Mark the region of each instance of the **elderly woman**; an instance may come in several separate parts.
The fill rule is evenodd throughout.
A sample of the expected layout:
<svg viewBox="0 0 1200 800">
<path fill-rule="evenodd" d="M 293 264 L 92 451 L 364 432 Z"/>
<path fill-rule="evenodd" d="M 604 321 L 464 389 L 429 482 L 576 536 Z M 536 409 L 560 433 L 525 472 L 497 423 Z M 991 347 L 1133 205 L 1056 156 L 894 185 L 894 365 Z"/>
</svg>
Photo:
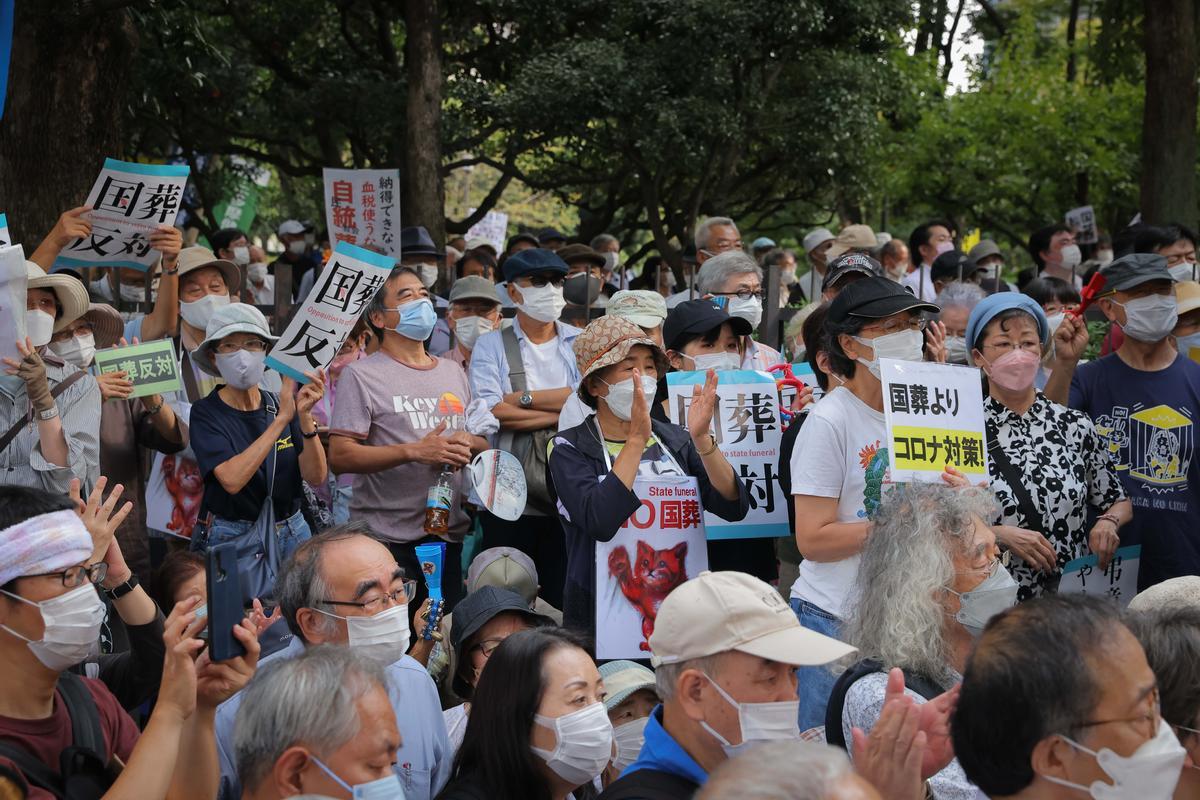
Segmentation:
<svg viewBox="0 0 1200 800">
<path fill-rule="evenodd" d="M 941 309 L 937 319 L 945 326 L 946 363 L 967 364 L 966 328 L 969 317 L 974 307 L 988 295 L 978 284 L 956 281 L 946 285 L 938 295 L 935 302 Z"/>
<path fill-rule="evenodd" d="M 1033 386 L 1050 330 L 1042 307 L 1025 295 L 1001 292 L 982 301 L 972 312 L 967 331 L 971 360 L 987 377 L 987 397 L 984 402 L 991 482 L 1001 506 L 996 535 L 1002 546 L 1016 556 L 1013 573 L 1020 584 L 1020 600 L 1056 589 L 1063 564 L 1090 551 L 1098 555 L 1101 568 L 1105 568 L 1119 544 L 1119 530 L 1131 517 L 1132 511 L 1105 446 L 1086 414 L 1053 402 Z M 1098 513 L 1089 531 L 1086 519 L 1091 508 Z"/>
<path fill-rule="evenodd" d="M 219 307 L 208 322 L 205 340 L 195 349 L 194 360 L 206 373 L 218 376 L 225 382 L 193 406 L 191 413 L 192 446 L 204 480 L 204 493 L 192 549 L 204 550 L 229 541 L 245 544 L 265 512 L 273 510 L 278 562 L 282 563 L 311 532 L 301 512 L 302 480 L 318 486 L 327 476 L 325 452 L 315 440 L 318 430 L 311 410 L 324 394 L 324 373 L 308 373 L 310 381 L 296 394 L 294 380 L 285 377 L 282 393 L 277 397 L 259 389 L 268 348 L 278 337 L 272 336 L 262 313 L 248 304 L 234 303 Z"/>
<path fill-rule="evenodd" d="M 696 479 L 702 508 L 732 522 L 744 518 L 749 508 L 749 495 L 709 431 L 716 400 L 716 373 L 709 369 L 704 387 L 695 387 L 686 428 L 650 419 L 650 406 L 659 376 L 666 372 L 667 360 L 661 348 L 636 325 L 623 318 L 605 316 L 589 325 L 575 340 L 574 349 L 582 378 L 577 395 L 594 412 L 579 425 L 557 433 L 549 459 L 549 472 L 558 497 L 558 506 L 567 540 L 567 579 L 564 594 L 564 621 L 568 627 L 594 633 L 596 541 L 608 542 L 643 503 L 634 485 L 641 478 L 651 481 L 667 477 L 690 477 Z"/>
<path fill-rule="evenodd" d="M 1017 586 L 1000 559 L 996 540 L 987 522 L 995 511 L 991 493 L 979 488 L 953 488 L 935 484 L 911 483 L 890 490 L 864 546 L 845 636 L 857 647 L 862 660 L 841 675 L 831 695 L 826 720 L 826 735 L 829 743 L 844 746 L 851 740 L 852 727 L 870 732 L 881 716 L 897 668 L 904 672 L 905 694 L 919 704 L 930 702 L 942 705 L 952 703 L 952 688 L 959 683 L 973 643 L 991 616 L 1015 604 Z M 934 798 L 972 800 L 978 791 L 966 778 L 956 761 L 951 761 L 928 779 Z M 949 736 L 930 736 L 927 756 L 935 759 L 950 754 Z"/>
</svg>

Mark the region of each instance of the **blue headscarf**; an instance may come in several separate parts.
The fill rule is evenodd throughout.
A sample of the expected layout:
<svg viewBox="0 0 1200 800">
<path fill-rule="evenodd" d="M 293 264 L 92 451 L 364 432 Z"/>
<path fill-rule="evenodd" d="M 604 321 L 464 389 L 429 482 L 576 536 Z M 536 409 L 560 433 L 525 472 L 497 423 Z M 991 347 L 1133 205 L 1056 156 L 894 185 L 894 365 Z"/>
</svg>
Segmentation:
<svg viewBox="0 0 1200 800">
<path fill-rule="evenodd" d="M 1036 320 L 1041 343 L 1044 347 L 1049 337 L 1049 326 L 1044 311 L 1038 303 L 1026 295 L 1012 292 L 1000 292 L 987 297 L 976 305 L 970 314 L 966 330 L 966 343 L 968 351 L 968 361 L 974 365 L 974 360 L 971 354 L 977 345 L 977 340 L 989 324 L 998 314 L 1011 309 L 1018 309 L 1029 314 Z"/>
</svg>

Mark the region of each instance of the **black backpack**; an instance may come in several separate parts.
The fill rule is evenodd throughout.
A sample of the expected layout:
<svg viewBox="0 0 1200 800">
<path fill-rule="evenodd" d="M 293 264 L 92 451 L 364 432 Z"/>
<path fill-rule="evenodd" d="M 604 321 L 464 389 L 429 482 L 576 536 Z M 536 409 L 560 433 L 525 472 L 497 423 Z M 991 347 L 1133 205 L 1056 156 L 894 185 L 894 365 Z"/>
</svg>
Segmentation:
<svg viewBox="0 0 1200 800">
<path fill-rule="evenodd" d="M 0 757 L 10 760 L 22 774 L 29 786 L 40 788 L 63 800 L 95 800 L 103 796 L 115 781 L 115 776 L 107 765 L 105 741 L 98 710 L 89 689 L 80 677 L 70 672 L 64 672 L 59 676 L 58 691 L 70 718 L 72 727 L 72 743 L 61 751 L 59 769 L 55 771 L 30 752 L 11 743 L 0 742 Z"/>
<path fill-rule="evenodd" d="M 860 679 L 874 673 L 887 672 L 880 662 L 872 660 L 862 660 L 847 669 L 835 682 L 826 708 L 825 727 L 825 739 L 828 744 L 849 751 L 849 746 L 844 737 L 842 721 L 845 699 L 850 687 Z M 930 701 L 946 690 L 927 677 L 904 670 L 905 687 Z"/>
<path fill-rule="evenodd" d="M 598 800 L 689 800 L 700 787 L 689 779 L 669 772 L 652 769 L 640 769 L 618 779 L 607 787 L 600 795 Z"/>
</svg>

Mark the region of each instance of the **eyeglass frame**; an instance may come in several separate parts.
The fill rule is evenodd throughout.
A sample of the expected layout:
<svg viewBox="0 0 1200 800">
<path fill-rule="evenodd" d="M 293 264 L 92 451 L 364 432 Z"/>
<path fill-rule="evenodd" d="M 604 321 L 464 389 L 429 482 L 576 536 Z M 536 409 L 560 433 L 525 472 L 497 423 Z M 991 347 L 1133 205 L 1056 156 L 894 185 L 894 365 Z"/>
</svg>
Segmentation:
<svg viewBox="0 0 1200 800">
<path fill-rule="evenodd" d="M 741 300 L 745 300 L 754 299 L 761 302 L 767 294 L 761 289 L 756 292 L 748 290 L 741 290 L 734 292 L 711 292 L 715 296 L 736 297 Z"/>
<path fill-rule="evenodd" d="M 68 573 L 75 572 L 76 576 L 86 575 L 88 581 L 94 586 L 101 585 L 107 576 L 108 566 L 107 562 L 100 561 L 90 565 L 76 565 L 61 571 L 18 576 L 20 578 L 59 577 L 64 587 L 70 589 L 78 588 L 84 584 L 83 579 L 77 579 L 72 584 L 68 582 Z"/>
<path fill-rule="evenodd" d="M 212 348 L 216 353 L 226 355 L 235 353 L 243 350 L 254 353 L 267 351 L 269 344 L 265 339 L 252 339 L 240 343 L 232 341 L 220 341 Z"/>
<path fill-rule="evenodd" d="M 372 616 L 383 608 L 380 608 L 372 612 L 371 608 L 387 599 L 391 601 L 388 605 L 400 605 L 398 595 L 403 592 L 405 596 L 405 604 L 410 603 L 416 594 L 417 580 L 404 580 L 400 587 L 365 601 L 341 601 L 329 599 L 320 599 L 320 603 L 335 606 L 339 605 L 356 607 L 368 612 Z"/>
<path fill-rule="evenodd" d="M 1158 721 L 1162 719 L 1160 689 L 1156 686 L 1151 692 L 1149 696 L 1154 698 L 1151 713 L 1130 717 L 1099 720 L 1087 720 L 1073 726 L 1072 730 L 1077 730 L 1117 723 L 1147 723 L 1151 725 L 1150 731 L 1146 736 L 1148 740 L 1155 737 L 1158 727 Z"/>
</svg>

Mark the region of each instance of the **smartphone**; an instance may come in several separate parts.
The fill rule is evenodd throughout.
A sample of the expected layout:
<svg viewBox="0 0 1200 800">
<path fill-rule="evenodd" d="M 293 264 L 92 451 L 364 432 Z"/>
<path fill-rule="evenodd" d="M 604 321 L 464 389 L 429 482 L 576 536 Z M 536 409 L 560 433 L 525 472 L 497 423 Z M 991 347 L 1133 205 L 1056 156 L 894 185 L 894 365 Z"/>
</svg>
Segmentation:
<svg viewBox="0 0 1200 800">
<path fill-rule="evenodd" d="M 207 554 L 207 572 L 206 581 L 208 596 L 208 644 L 211 661 L 217 662 L 232 659 L 245 654 L 245 648 L 234 636 L 233 629 L 245 618 L 237 560 L 236 543 L 227 543 L 211 548 Z"/>
</svg>

